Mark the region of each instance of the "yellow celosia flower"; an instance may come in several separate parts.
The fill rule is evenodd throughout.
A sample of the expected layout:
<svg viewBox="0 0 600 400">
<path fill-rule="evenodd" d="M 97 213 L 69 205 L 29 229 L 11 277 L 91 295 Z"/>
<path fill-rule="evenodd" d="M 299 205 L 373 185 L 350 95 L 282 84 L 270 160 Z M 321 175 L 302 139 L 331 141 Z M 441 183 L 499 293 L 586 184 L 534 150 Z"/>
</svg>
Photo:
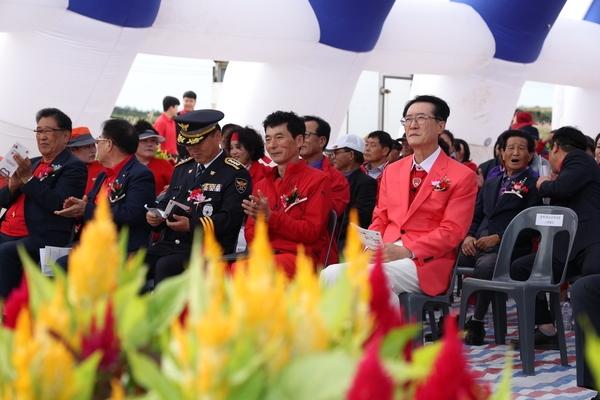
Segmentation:
<svg viewBox="0 0 600 400">
<path fill-rule="evenodd" d="M 100 195 L 93 220 L 86 224 L 81 237 L 81 243 L 71 251 L 69 258 L 69 270 L 68 275 L 69 299 L 74 303 L 85 309 L 91 308 L 97 300 L 105 297 L 110 293 L 115 290 L 118 278 L 121 256 L 117 241 L 117 229 L 112 219 L 107 197 Z"/>
<path fill-rule="evenodd" d="M 16 372 L 16 378 L 13 385 L 14 390 L 16 393 L 16 398 L 23 399 L 34 399 L 34 394 L 32 384 L 32 373 L 31 369 L 34 364 L 34 358 L 40 349 L 41 344 L 34 340 L 33 336 L 31 315 L 28 308 L 24 307 L 19 313 L 15 328 L 13 350 L 11 360 Z"/>
<path fill-rule="evenodd" d="M 123 387 L 118 379 L 114 378 L 111 381 L 111 390 L 112 388 L 110 400 L 124 400 L 125 398 L 125 392 Z"/>
<path fill-rule="evenodd" d="M 52 301 L 49 303 L 41 303 L 37 323 L 37 328 L 40 334 L 46 333 L 50 330 L 57 334 L 69 344 L 74 350 L 80 350 L 81 336 L 80 331 L 72 331 L 71 318 L 71 313 L 65 302 L 64 280 L 57 280 Z"/>
<path fill-rule="evenodd" d="M 52 339 L 45 347 L 39 355 L 40 361 L 38 367 L 38 376 L 36 382 L 38 393 L 37 397 L 40 399 L 71 399 L 75 394 L 75 374 L 74 369 L 76 365 L 73 354 L 68 350 L 62 342 Z"/>
</svg>

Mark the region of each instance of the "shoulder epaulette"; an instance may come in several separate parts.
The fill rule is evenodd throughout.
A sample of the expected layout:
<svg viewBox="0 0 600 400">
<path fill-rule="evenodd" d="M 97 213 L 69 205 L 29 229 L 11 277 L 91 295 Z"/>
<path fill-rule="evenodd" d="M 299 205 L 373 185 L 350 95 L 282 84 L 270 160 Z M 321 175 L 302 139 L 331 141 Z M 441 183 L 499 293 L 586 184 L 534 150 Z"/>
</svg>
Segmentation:
<svg viewBox="0 0 600 400">
<path fill-rule="evenodd" d="M 183 160 L 176 164 L 175 167 L 177 167 L 186 163 L 194 159 L 191 157 L 188 158 Z"/>
<path fill-rule="evenodd" d="M 236 169 L 237 170 L 241 170 L 239 169 L 245 168 L 245 166 L 233 158 L 228 157 L 224 159 L 225 164 L 226 164 Z"/>
</svg>

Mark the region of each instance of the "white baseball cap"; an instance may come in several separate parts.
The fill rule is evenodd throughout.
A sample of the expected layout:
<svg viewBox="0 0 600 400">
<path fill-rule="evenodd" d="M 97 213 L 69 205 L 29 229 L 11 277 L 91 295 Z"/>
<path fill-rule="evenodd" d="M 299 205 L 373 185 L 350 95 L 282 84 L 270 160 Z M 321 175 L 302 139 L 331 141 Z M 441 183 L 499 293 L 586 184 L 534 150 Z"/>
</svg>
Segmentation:
<svg viewBox="0 0 600 400">
<path fill-rule="evenodd" d="M 349 148 L 360 153 L 364 153 L 365 147 L 365 140 L 361 137 L 357 135 L 353 134 L 346 134 L 348 135 L 343 135 L 338 138 L 334 145 L 325 150 L 331 151 L 342 148 Z"/>
</svg>

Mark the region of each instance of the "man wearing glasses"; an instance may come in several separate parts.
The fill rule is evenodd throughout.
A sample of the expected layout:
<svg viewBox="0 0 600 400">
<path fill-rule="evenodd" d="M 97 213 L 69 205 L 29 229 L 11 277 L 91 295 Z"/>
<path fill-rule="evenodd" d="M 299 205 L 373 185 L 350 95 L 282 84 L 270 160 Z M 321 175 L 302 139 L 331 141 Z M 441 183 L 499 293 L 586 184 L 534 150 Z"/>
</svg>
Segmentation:
<svg viewBox="0 0 600 400">
<path fill-rule="evenodd" d="M 9 184 L 0 190 L 0 207 L 8 209 L 0 221 L 0 298 L 6 299 L 12 290 L 20 284 L 22 273 L 22 266 L 17 250 L 18 245 L 22 245 L 35 261 L 39 261 L 39 249 L 48 246 L 62 247 L 68 245 L 75 221 L 53 214 L 62 209 L 64 201 L 71 196 L 82 197 L 86 185 L 87 169 L 84 163 L 70 153 L 66 146 L 71 134 L 72 124 L 71 119 L 59 109 L 47 108 L 39 111 L 36 115 L 37 126 L 35 131 L 38 149 L 42 156 L 31 159 L 14 156 L 19 167 L 9 180 Z"/>
<path fill-rule="evenodd" d="M 333 209 L 338 217 L 343 214 L 350 200 L 350 190 L 349 185 L 343 174 L 338 171 L 331 163 L 328 158 L 324 156 L 323 152 L 329 141 L 331 128 L 329 124 L 321 118 L 314 116 L 304 116 L 303 119 L 305 124 L 306 130 L 304 137 L 304 141 L 300 149 L 300 155 L 310 167 L 316 168 L 324 172 L 330 180 L 331 184 L 331 193 Z M 329 260 L 335 263 L 338 259 L 338 250 L 335 241 L 332 246 L 331 252 Z M 324 264 L 327 253 L 329 238 L 323 242 L 323 247 L 319 261 Z"/>
<path fill-rule="evenodd" d="M 384 172 L 380 183 L 378 202 L 373 214 L 373 221 L 369 229 L 380 232 L 383 239 L 383 266 L 394 294 L 410 292 L 423 293 L 434 296 L 445 292 L 449 288 L 452 269 L 457 256 L 456 248 L 466 235 L 471 222 L 477 193 L 476 176 L 473 171 L 444 154 L 438 144 L 438 137 L 444 131 L 450 110 L 446 102 L 434 96 L 418 96 L 406 104 L 402 119 L 408 142 L 414 150 L 414 154 L 388 166 Z M 344 268 L 343 263 L 327 267 L 321 274 L 324 281 L 333 283 Z"/>
</svg>

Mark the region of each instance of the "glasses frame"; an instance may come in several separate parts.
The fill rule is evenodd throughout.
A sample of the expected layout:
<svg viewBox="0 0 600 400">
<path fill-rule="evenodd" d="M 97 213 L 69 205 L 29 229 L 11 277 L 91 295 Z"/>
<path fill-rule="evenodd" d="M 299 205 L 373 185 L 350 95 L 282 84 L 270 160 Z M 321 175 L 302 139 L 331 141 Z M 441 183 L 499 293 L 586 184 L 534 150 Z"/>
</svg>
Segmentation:
<svg viewBox="0 0 600 400">
<path fill-rule="evenodd" d="M 318 137 L 319 135 L 317 133 L 308 131 L 305 131 L 304 136 L 305 139 L 307 139 L 311 136 L 309 135 L 314 135 Z"/>
<path fill-rule="evenodd" d="M 104 141 L 108 141 L 111 139 L 105 138 L 99 138 L 101 137 L 95 139 L 96 146 L 99 142 Z"/>
<path fill-rule="evenodd" d="M 421 125 L 425 124 L 428 120 L 432 119 L 435 120 L 442 121 L 442 120 L 434 116 L 422 115 L 418 115 L 415 117 L 401 118 L 400 121 L 403 126 L 409 126 L 411 125 L 413 121 L 417 123 L 417 125 Z"/>
<path fill-rule="evenodd" d="M 47 134 L 45 135 L 59 131 L 67 131 L 67 129 L 57 128 L 45 128 L 41 129 L 34 129 L 33 131 L 36 135 Z"/>
<path fill-rule="evenodd" d="M 332 151 L 331 152 L 331 158 L 336 158 L 338 153 L 335 152 L 344 153 L 350 153 L 348 152 L 353 151 L 352 149 L 342 148 L 338 148 L 340 149 L 336 149 Z"/>
</svg>

